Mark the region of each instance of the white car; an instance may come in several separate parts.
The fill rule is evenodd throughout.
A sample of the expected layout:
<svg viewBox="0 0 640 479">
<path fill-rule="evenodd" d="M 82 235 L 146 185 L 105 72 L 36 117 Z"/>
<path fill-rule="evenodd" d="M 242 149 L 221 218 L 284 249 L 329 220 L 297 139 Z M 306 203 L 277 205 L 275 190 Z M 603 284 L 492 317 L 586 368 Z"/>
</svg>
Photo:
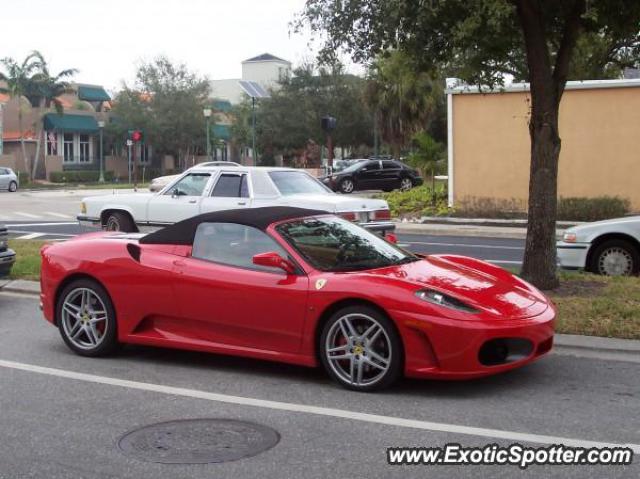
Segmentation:
<svg viewBox="0 0 640 479">
<path fill-rule="evenodd" d="M 565 231 L 562 241 L 557 242 L 557 252 L 559 264 L 564 269 L 584 269 L 594 273 L 606 275 L 631 275 L 640 273 L 640 215 L 590 223 L 570 228 Z"/>
<path fill-rule="evenodd" d="M 0 190 L 8 190 L 9 192 L 13 192 L 17 191 L 19 184 L 19 180 L 18 176 L 11 168 L 5 167 L 0 167 Z"/>
<path fill-rule="evenodd" d="M 149 186 L 149 190 L 152 192 L 157 192 L 161 190 L 175 179 L 181 175 L 178 174 L 174 175 L 170 175 L 153 178 Z M 196 165 L 200 167 L 207 166 L 242 166 L 236 162 L 224 161 L 214 161 L 212 162 L 207 162 Z"/>
<path fill-rule="evenodd" d="M 229 166 L 207 166 L 197 165 L 181 175 L 157 193 L 116 194 L 83 198 L 81 205 L 81 212 L 77 218 L 82 226 L 100 226 L 106 230 L 130 232 L 155 229 L 207 212 L 226 209 L 281 205 L 294 206 L 331 212 L 358 223 L 370 230 L 384 234 L 395 229 L 387 202 L 383 200 L 342 196 L 333 192 L 304 170 L 285 168 Z"/>
</svg>

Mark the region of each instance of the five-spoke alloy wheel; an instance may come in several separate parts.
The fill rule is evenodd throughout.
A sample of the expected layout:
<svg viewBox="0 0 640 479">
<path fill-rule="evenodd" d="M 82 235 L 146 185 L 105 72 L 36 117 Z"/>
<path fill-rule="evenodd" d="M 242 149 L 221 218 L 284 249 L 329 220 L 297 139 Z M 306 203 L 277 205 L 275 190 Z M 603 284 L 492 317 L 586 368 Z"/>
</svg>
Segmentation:
<svg viewBox="0 0 640 479">
<path fill-rule="evenodd" d="M 80 279 L 69 284 L 63 291 L 59 298 L 56 313 L 56 320 L 63 339 L 70 349 L 81 355 L 88 356 L 98 356 L 110 353 L 117 347 L 117 329 L 114 309 L 110 299 L 105 290 L 98 284 L 93 281 L 85 279 Z"/>
<path fill-rule="evenodd" d="M 413 183 L 411 179 L 407 177 L 401 179 L 400 189 L 403 191 L 407 191 L 413 188 Z"/>
<path fill-rule="evenodd" d="M 340 184 L 340 191 L 345 194 L 349 194 L 353 192 L 355 187 L 354 183 L 352 179 L 347 178 L 343 180 L 342 180 Z"/>
<path fill-rule="evenodd" d="M 333 379 L 347 388 L 360 391 L 370 391 L 386 387 L 393 383 L 401 374 L 402 362 L 402 349 L 398 334 L 389 319 L 373 308 L 363 305 L 357 305 L 342 309 L 333 315 L 324 327 L 320 340 L 321 359 L 325 368 Z"/>
</svg>

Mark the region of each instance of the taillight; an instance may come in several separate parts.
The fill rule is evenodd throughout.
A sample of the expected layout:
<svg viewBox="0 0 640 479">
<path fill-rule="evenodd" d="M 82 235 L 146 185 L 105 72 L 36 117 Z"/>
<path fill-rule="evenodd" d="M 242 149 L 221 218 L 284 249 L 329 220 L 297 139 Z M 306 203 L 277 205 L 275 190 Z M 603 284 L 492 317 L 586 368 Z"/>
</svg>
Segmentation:
<svg viewBox="0 0 640 479">
<path fill-rule="evenodd" d="M 391 219 L 391 215 L 390 210 L 386 209 L 382 210 L 376 210 L 374 213 L 374 219 L 377 220 L 389 220 Z"/>
<path fill-rule="evenodd" d="M 355 221 L 357 217 L 355 212 L 341 212 L 343 213 L 339 213 L 339 216 L 349 221 Z"/>
</svg>

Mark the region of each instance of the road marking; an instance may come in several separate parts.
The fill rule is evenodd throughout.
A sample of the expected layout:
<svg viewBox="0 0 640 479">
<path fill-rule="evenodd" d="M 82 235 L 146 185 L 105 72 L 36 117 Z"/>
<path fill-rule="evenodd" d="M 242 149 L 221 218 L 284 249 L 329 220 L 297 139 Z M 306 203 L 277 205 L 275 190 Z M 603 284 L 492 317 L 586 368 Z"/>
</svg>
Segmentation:
<svg viewBox="0 0 640 479">
<path fill-rule="evenodd" d="M 73 216 L 62 214 L 54 212 L 45 212 L 47 215 L 52 216 L 53 216 L 65 219 L 72 219 L 73 217 Z"/>
<path fill-rule="evenodd" d="M 14 224 L 10 224 L 4 225 L 8 228 L 15 227 L 26 227 L 49 226 L 55 226 L 78 225 L 78 222 L 50 222 L 46 223 L 28 223 Z"/>
<path fill-rule="evenodd" d="M 475 244 L 453 243 L 426 242 L 408 242 L 405 244 L 412 245 L 440 246 L 455 247 L 483 248 L 486 249 L 496 249 L 519 250 L 524 250 L 524 247 L 510 246 L 491 245 Z"/>
<path fill-rule="evenodd" d="M 33 219 L 40 219 L 41 217 L 37 215 L 29 214 L 31 213 L 17 212 L 12 213 L 16 215 L 22 216 Z"/>
<path fill-rule="evenodd" d="M 97 384 L 109 385 L 138 390 L 245 406 L 339 418 L 391 426 L 474 436 L 549 445 L 560 444 L 577 447 L 611 447 L 623 445 L 631 449 L 640 454 L 640 444 L 619 444 L 553 436 L 534 434 L 433 422 L 372 414 L 325 407 L 252 398 L 156 384 L 95 375 L 4 360 L 0 360 L 0 367 Z"/>
<path fill-rule="evenodd" d="M 46 235 L 48 233 L 42 233 L 32 232 L 34 233 L 29 233 L 22 236 L 17 237 L 14 239 L 21 240 L 28 240 L 38 238 Z"/>
</svg>

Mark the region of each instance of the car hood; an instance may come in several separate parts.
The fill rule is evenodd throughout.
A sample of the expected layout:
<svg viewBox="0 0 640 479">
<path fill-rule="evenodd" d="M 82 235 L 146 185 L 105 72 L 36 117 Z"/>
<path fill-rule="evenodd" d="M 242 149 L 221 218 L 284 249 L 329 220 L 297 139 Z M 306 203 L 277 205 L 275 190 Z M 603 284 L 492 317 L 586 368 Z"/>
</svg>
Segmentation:
<svg viewBox="0 0 640 479">
<path fill-rule="evenodd" d="M 432 289 L 453 296 L 480 311 L 500 319 L 520 319 L 539 315 L 548 308 L 549 303 L 545 296 L 530 285 L 507 271 L 490 264 L 475 259 L 456 256 L 445 256 L 433 255 L 412 263 L 371 271 L 370 274 L 387 276 L 411 284 L 416 289 Z"/>
<path fill-rule="evenodd" d="M 621 227 L 631 226 L 636 227 L 640 226 L 640 216 L 628 216 L 630 217 L 625 217 L 593 222 L 568 228 L 565 232 L 571 232 L 579 234 L 594 231 L 600 231 L 615 230 Z"/>
<path fill-rule="evenodd" d="M 352 212 L 373 210 L 388 209 L 388 203 L 383 200 L 340 195 L 331 193 L 332 194 L 300 194 L 290 195 L 285 198 L 286 203 L 292 206 L 298 206 L 323 210 L 331 212 Z"/>
</svg>

